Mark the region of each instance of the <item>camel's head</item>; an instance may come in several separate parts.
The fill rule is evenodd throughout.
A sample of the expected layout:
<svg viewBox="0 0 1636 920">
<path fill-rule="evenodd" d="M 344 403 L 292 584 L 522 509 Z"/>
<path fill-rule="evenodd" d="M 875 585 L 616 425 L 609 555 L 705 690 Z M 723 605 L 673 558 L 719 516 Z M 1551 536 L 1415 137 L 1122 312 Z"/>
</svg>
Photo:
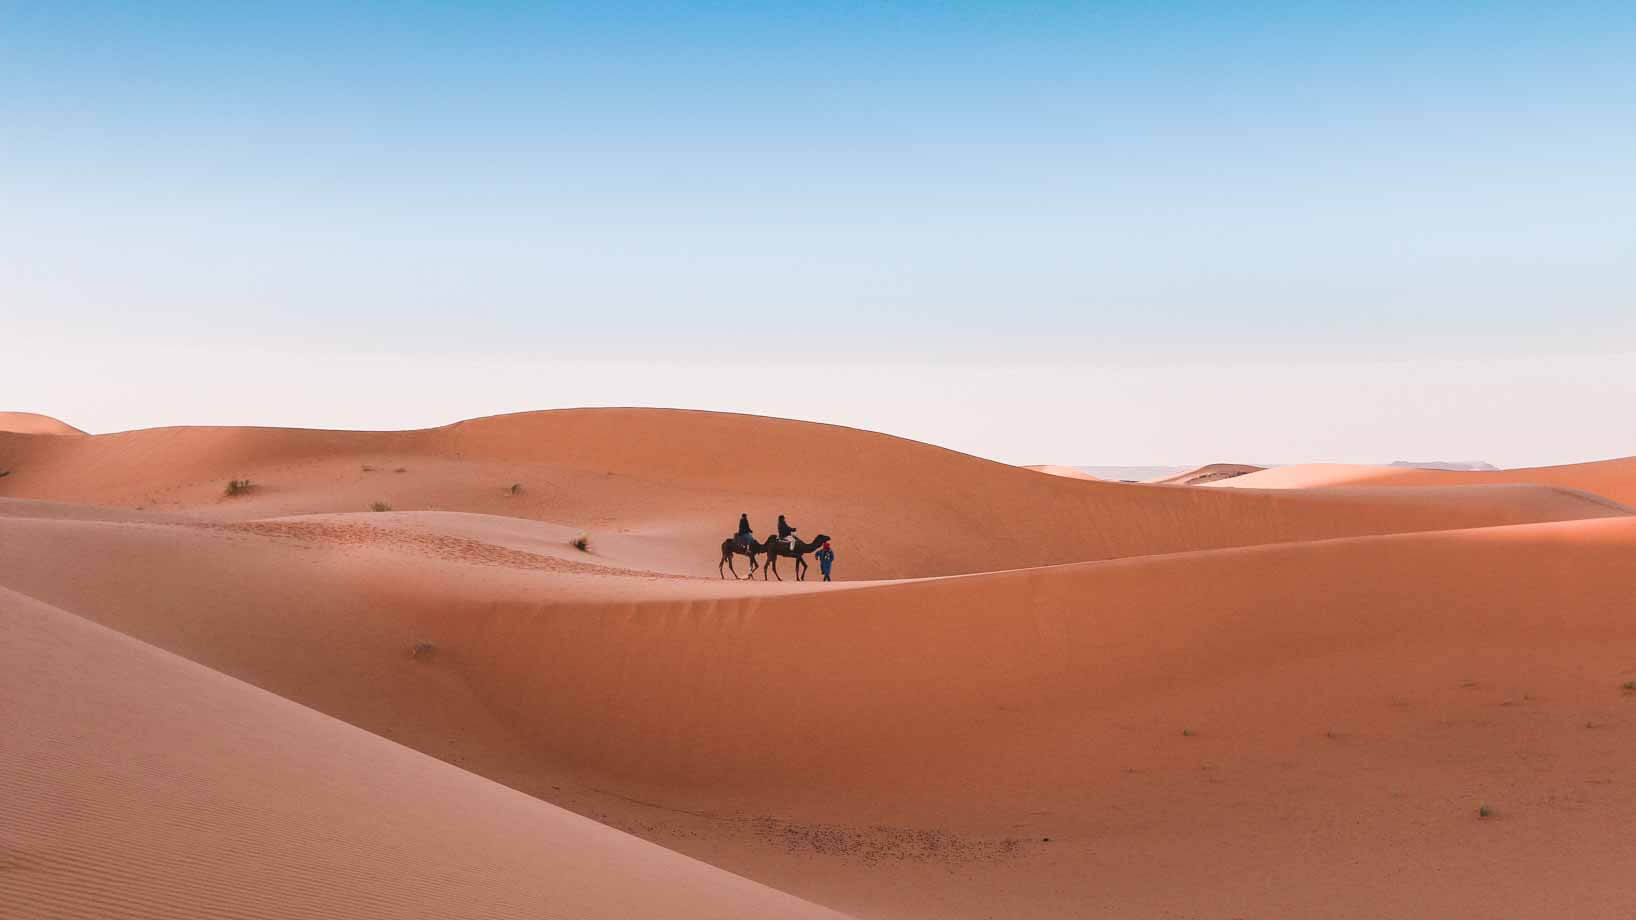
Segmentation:
<svg viewBox="0 0 1636 920">
<path fill-rule="evenodd" d="M 820 534 L 812 541 L 814 545 L 820 547 L 831 540 L 831 537 L 825 534 Z"/>
</svg>

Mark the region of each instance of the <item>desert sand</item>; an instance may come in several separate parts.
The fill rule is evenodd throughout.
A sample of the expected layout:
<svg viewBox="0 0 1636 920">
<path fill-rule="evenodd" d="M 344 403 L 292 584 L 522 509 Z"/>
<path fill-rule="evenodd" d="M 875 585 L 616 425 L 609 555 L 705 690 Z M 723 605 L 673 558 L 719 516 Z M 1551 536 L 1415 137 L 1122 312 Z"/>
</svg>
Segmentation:
<svg viewBox="0 0 1636 920">
<path fill-rule="evenodd" d="M 1405 470 L 1309 481 L 1253 472 L 1206 489 L 1049 476 L 867 431 L 726 414 L 629 409 L 526 413 L 407 433 L 178 427 L 72 438 L 0 432 L 0 687 L 0 836 L 6 916 L 807 916 L 831 910 L 860 917 L 1618 917 L 1636 905 L 1636 761 L 1636 624 L 1629 587 L 1636 582 L 1635 460 L 1488 473 Z M 764 580 L 719 579 L 719 546 L 743 510 L 763 535 L 777 513 L 835 540 L 837 583 Z M 742 443 L 825 472 L 814 477 L 740 460 Z"/>
<path fill-rule="evenodd" d="M 42 434 L 76 436 L 86 433 L 57 419 L 48 416 L 26 412 L 0 411 L 0 432 L 7 432 L 27 434 Z"/>
</svg>

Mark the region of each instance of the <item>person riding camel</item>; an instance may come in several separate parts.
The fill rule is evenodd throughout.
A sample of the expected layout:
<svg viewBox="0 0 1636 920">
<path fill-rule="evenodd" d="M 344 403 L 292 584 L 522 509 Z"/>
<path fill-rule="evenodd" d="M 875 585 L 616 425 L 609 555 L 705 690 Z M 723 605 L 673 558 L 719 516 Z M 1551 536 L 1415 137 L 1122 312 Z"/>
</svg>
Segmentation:
<svg viewBox="0 0 1636 920">
<path fill-rule="evenodd" d="M 738 526 L 736 538 L 740 545 L 747 551 L 755 544 L 755 539 L 746 514 L 741 513 L 741 517 Z"/>
<path fill-rule="evenodd" d="M 779 514 L 778 519 L 777 526 L 779 538 L 786 542 L 792 552 L 794 551 L 796 540 L 794 535 L 798 528 L 788 524 L 783 514 Z"/>
</svg>

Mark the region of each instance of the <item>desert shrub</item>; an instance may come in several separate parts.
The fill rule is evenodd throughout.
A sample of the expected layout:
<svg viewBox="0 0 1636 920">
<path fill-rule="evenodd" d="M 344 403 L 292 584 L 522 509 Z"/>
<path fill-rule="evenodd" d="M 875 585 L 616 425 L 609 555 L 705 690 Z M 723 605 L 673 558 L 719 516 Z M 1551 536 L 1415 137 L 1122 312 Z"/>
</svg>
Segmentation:
<svg viewBox="0 0 1636 920">
<path fill-rule="evenodd" d="M 513 483 L 508 490 L 509 494 L 514 496 L 522 494 L 523 490 L 523 485 L 520 483 Z"/>
<path fill-rule="evenodd" d="M 570 543 L 573 547 L 583 552 L 588 552 L 589 540 L 589 535 L 584 532 L 580 532 Z"/>
<path fill-rule="evenodd" d="M 1488 818 L 1493 814 L 1492 810 L 1486 803 L 1479 806 L 1477 813 L 1479 818 Z"/>
<path fill-rule="evenodd" d="M 245 494 L 249 492 L 253 489 L 253 483 L 248 479 L 233 479 L 228 482 L 224 490 L 224 494 L 228 496 L 237 496 Z"/>
<path fill-rule="evenodd" d="M 412 646 L 410 652 L 410 658 L 417 660 L 431 656 L 435 652 L 436 647 L 433 643 L 426 641 L 418 641 Z"/>
<path fill-rule="evenodd" d="M 385 512 L 393 510 L 387 502 L 382 501 L 374 501 L 370 507 L 373 512 Z"/>
</svg>

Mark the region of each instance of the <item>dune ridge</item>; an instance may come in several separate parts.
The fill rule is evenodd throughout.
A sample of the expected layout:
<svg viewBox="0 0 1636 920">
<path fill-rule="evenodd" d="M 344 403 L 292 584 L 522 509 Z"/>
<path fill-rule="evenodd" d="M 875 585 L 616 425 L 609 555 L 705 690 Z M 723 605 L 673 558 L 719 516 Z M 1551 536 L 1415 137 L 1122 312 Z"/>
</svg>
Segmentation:
<svg viewBox="0 0 1636 920">
<path fill-rule="evenodd" d="M 0 411 L 0 432 L 16 434 L 41 435 L 84 436 L 85 432 L 53 417 L 30 412 L 10 411 Z"/>
</svg>

